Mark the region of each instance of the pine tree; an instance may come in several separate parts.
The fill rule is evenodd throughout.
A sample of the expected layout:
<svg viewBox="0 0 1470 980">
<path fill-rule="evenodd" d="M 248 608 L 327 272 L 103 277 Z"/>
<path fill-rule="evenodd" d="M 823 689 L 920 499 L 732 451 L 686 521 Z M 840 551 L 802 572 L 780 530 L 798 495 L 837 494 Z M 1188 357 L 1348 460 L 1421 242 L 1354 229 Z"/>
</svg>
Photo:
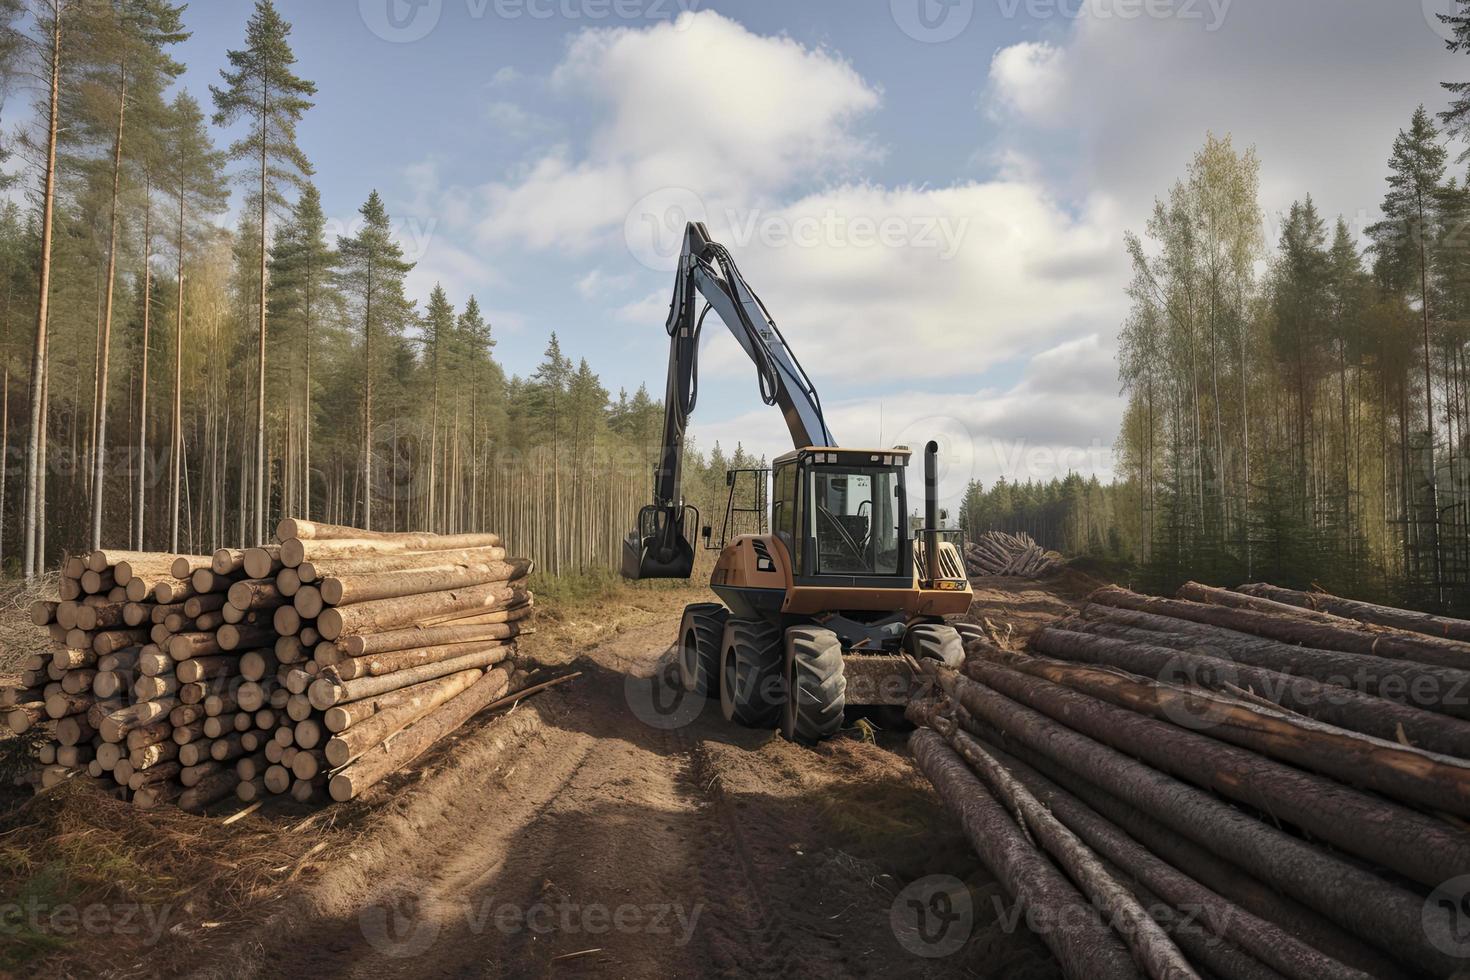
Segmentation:
<svg viewBox="0 0 1470 980">
<path fill-rule="evenodd" d="M 1309 478 L 1309 456 L 1314 440 L 1309 417 L 1325 344 L 1328 321 L 1328 258 L 1324 225 L 1309 195 L 1303 202 L 1293 202 L 1282 231 L 1278 258 L 1273 273 L 1273 327 L 1271 338 L 1277 359 L 1293 366 L 1296 428 L 1293 457 L 1296 477 L 1291 483 L 1292 497 L 1303 521 L 1308 518 L 1312 496 Z"/>
<path fill-rule="evenodd" d="M 343 300 L 336 287 L 335 274 L 338 257 L 326 238 L 326 219 L 317 188 L 309 182 L 303 188 L 289 219 L 274 240 L 269 261 L 269 319 L 290 350 L 285 359 L 301 369 L 299 384 L 293 385 L 301 395 L 301 457 L 298 470 L 299 497 L 288 492 L 287 499 L 293 503 L 299 498 L 299 512 L 308 517 L 312 514 L 312 489 L 313 475 L 311 458 L 316 412 L 316 401 L 312 370 L 321 330 L 339 316 Z"/>
<path fill-rule="evenodd" d="M 1463 139 L 1470 134 L 1470 82 L 1442 82 L 1441 86 L 1453 95 L 1450 107 L 1438 114 L 1450 138 Z M 1470 53 L 1470 0 L 1456 0 L 1456 10 L 1451 14 L 1436 14 L 1439 21 L 1450 27 L 1452 36 L 1445 41 L 1448 50 L 1455 53 Z M 1463 162 L 1470 154 L 1470 148 L 1460 154 L 1459 160 Z"/>
<path fill-rule="evenodd" d="M 503 373 L 492 355 L 497 341 L 493 338 L 491 325 L 484 317 L 476 297 L 470 295 L 455 327 L 468 352 L 467 369 L 470 375 L 468 381 L 471 397 L 470 507 L 478 528 L 481 492 L 480 467 L 487 462 L 481 430 L 491 433 L 503 432 L 506 423 Z"/>
<path fill-rule="evenodd" d="M 1439 538 L 1439 515 L 1435 450 L 1435 422 L 1432 380 L 1432 298 L 1429 291 L 1431 243 L 1438 239 L 1438 230 L 1434 205 L 1444 173 L 1447 151 L 1422 104 L 1414 113 L 1408 130 L 1399 131 L 1389 162 L 1389 190 L 1382 205 L 1383 219 L 1368 229 L 1378 256 L 1375 270 L 1386 287 L 1417 292 L 1422 322 L 1428 507 L 1425 525 L 1428 534 L 1434 589 L 1438 600 L 1443 600 L 1443 580 Z"/>
<path fill-rule="evenodd" d="M 441 375 L 444 361 L 450 353 L 455 327 L 455 311 L 441 285 L 436 283 L 430 295 L 423 319 L 423 338 L 424 354 L 431 376 L 430 446 L 427 497 L 427 508 L 430 529 L 434 529 L 442 525 L 436 505 L 436 467 L 439 452 Z"/>
<path fill-rule="evenodd" d="M 316 85 L 294 74 L 295 57 L 289 45 L 290 25 L 281 17 L 271 0 L 258 0 L 246 30 L 246 47 L 228 52 L 229 68 L 220 70 L 226 87 L 210 87 L 216 109 L 214 123 L 226 127 L 242 119 L 249 123 L 248 133 L 228 149 L 230 160 L 252 163 L 251 170 L 240 175 L 253 186 L 258 217 L 256 246 L 259 259 L 255 480 L 254 495 L 254 537 L 257 544 L 265 540 L 267 502 L 265 419 L 267 316 L 267 219 L 270 209 L 286 206 L 282 188 L 287 185 L 299 187 L 312 175 L 311 166 L 296 142 L 296 125 L 313 104 L 308 98 L 316 93 Z"/>
<path fill-rule="evenodd" d="M 106 236 L 107 269 L 104 284 L 104 307 L 99 328 L 92 453 L 91 547 L 101 548 L 104 509 L 111 351 L 118 259 L 121 199 L 125 189 L 125 168 L 140 163 L 140 152 L 129 148 L 129 139 L 146 148 L 150 133 L 136 133 L 140 122 L 147 126 L 148 112 L 140 119 L 130 116 L 130 107 L 145 107 L 160 102 L 160 91 L 184 69 L 165 53 L 165 48 L 190 36 L 182 27 L 182 8 L 161 0 L 123 0 L 112 4 L 84 4 L 78 7 L 75 29 L 88 57 L 76 65 L 72 87 L 67 90 L 66 106 L 73 123 L 66 132 L 81 163 L 106 172 L 110 184 Z M 89 157 L 93 147 L 105 147 L 105 155 Z"/>
<path fill-rule="evenodd" d="M 12 383 L 14 343 L 20 336 L 18 328 L 23 319 L 34 283 L 32 273 L 33 237 L 20 217 L 20 207 L 12 200 L 0 206 L 0 376 L 0 443 L 0 574 L 4 571 L 5 539 L 10 528 L 20 528 L 20 521 L 11 521 L 7 514 L 7 484 L 10 473 L 11 430 L 10 397 Z"/>
<path fill-rule="evenodd" d="M 61 77 L 64 65 L 64 37 L 69 43 L 70 15 L 77 0 L 51 0 L 37 11 L 38 46 L 47 52 L 45 76 L 48 89 L 42 172 L 40 252 L 38 258 L 37 318 L 30 376 L 29 421 L 25 491 L 25 512 L 23 536 L 23 575 L 28 581 L 38 575 L 45 560 L 44 536 L 45 508 L 44 476 L 46 399 L 45 393 L 48 370 L 51 284 L 52 280 L 58 150 L 61 104 Z"/>
<path fill-rule="evenodd" d="M 405 295 L 405 278 L 415 264 L 404 260 L 402 247 L 392 238 L 391 221 L 378 193 L 375 189 L 359 211 L 364 223 L 353 237 L 338 237 L 339 262 L 337 284 L 347 298 L 354 320 L 360 325 L 362 338 L 362 389 L 361 476 L 362 528 L 372 530 L 373 480 L 373 396 L 375 379 L 383 372 L 383 343 L 374 351 L 374 337 L 381 334 L 386 339 L 401 337 L 404 329 L 413 316 L 413 305 Z"/>
</svg>

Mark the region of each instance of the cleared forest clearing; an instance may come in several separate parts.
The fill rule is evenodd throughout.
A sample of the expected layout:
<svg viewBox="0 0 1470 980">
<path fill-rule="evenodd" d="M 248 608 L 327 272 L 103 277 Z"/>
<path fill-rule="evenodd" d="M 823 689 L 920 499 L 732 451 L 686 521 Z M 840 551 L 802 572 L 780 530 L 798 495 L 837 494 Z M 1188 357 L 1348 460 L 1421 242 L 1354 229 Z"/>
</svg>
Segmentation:
<svg viewBox="0 0 1470 980">
<path fill-rule="evenodd" d="M 280 801 L 231 825 L 166 809 L 142 812 L 79 787 L 60 787 L 0 820 L 8 854 L 25 852 L 27 860 L 7 865 L 6 895 L 47 887 L 77 905 L 148 906 L 162 934 L 25 935 L 15 948 L 25 971 L 40 967 L 95 972 L 101 955 L 118 975 L 199 970 L 212 975 L 298 975 L 303 965 L 341 975 L 421 974 L 425 967 L 636 975 L 741 972 L 776 977 L 804 968 L 854 975 L 967 976 L 979 964 L 1003 964 L 1009 976 L 1045 978 L 1059 975 L 1037 938 L 987 925 L 977 930 L 972 951 L 948 961 L 923 961 L 898 944 L 888 921 L 895 896 L 913 880 L 963 866 L 984 901 L 1007 902 L 906 756 L 902 734 L 844 738 L 812 751 L 722 722 L 716 703 L 679 729 L 659 729 L 641 719 L 683 605 L 702 590 L 621 587 L 605 595 L 543 606 L 538 633 L 522 639 L 520 656 L 529 663 L 584 672 L 578 680 L 467 726 L 414 765 L 353 801 L 323 810 Z M 1017 618 L 1018 630 L 1031 629 L 1067 611 L 1071 600 L 1035 586 L 995 579 L 976 611 L 995 618 L 1013 606 L 1051 609 Z M 565 929 L 558 911 L 658 907 L 668 916 L 669 931 L 588 932 L 585 920 Z M 487 908 L 558 909 L 556 925 L 547 931 L 500 929 L 484 917 Z"/>
</svg>

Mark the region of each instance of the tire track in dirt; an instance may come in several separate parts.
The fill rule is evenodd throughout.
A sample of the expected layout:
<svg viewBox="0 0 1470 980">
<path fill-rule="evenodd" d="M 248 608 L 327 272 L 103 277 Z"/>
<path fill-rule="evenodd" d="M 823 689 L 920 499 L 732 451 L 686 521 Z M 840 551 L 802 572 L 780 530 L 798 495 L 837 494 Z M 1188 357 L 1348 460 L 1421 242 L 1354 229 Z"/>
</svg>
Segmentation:
<svg viewBox="0 0 1470 980">
<path fill-rule="evenodd" d="M 564 976 L 700 976 L 778 978 L 801 975 L 957 976 L 955 965 L 921 961 L 900 949 L 887 924 L 893 889 L 875 883 L 890 876 L 842 850 L 831 821 L 847 807 L 868 805 L 843 794 L 872 780 L 889 785 L 908 765 L 882 748 L 855 742 L 813 751 L 723 721 L 716 701 L 697 704 L 697 716 L 683 725 L 647 724 L 631 704 L 642 684 L 657 685 L 677 619 L 630 630 L 585 652 L 575 665 L 585 676 L 520 706 L 540 723 L 524 738 L 506 736 L 518 719 L 501 717 L 464 732 L 453 746 L 430 756 L 421 774 L 374 788 L 357 868 L 324 875 L 304 898 L 311 911 L 274 932 L 240 972 L 281 977 Z"/>
</svg>

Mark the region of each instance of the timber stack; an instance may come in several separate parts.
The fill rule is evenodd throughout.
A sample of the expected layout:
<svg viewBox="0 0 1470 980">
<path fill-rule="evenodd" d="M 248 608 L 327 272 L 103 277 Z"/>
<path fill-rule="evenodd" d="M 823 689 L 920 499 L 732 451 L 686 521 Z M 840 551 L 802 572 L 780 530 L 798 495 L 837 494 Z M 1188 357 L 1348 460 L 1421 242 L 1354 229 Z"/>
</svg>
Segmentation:
<svg viewBox="0 0 1470 980">
<path fill-rule="evenodd" d="M 932 684 L 909 704 L 915 758 L 983 860 L 1016 900 L 1058 927 L 1042 934 L 1068 977 L 1366 978 L 1459 976 L 1470 948 L 1461 926 L 1470 859 L 1470 622 L 1261 585 L 1226 590 L 1190 583 L 1174 598 L 1154 598 L 1112 586 L 1097 591 L 1077 614 L 1033 635 L 1024 650 L 1008 650 L 969 636 L 963 669 L 920 663 Z"/>
<path fill-rule="evenodd" d="M 273 626 L 287 694 L 287 720 L 266 750 L 267 768 L 261 778 L 265 791 L 306 794 L 323 785 L 333 800 L 347 800 L 407 764 L 478 711 L 509 695 L 519 683 L 514 661 L 517 636 L 528 631 L 535 598 L 526 585 L 532 562 L 508 556 L 496 534 L 443 535 L 374 533 L 289 518 L 277 528 L 279 568 L 274 580 L 255 584 L 278 597 Z"/>
<path fill-rule="evenodd" d="M 285 792 L 301 802 L 349 799 L 411 761 L 478 711 L 511 694 L 521 679 L 515 672 L 515 637 L 528 630 L 535 599 L 527 586 L 531 562 L 507 558 L 498 536 L 385 533 L 286 519 L 275 544 L 199 557 L 99 551 L 65 561 L 58 600 L 36 603 L 31 619 L 51 631 L 52 650 L 31 656 L 18 689 L 0 691 L 5 720 L 16 734 L 46 730 L 51 737 L 37 740 L 43 787 L 85 771 L 147 807 L 170 801 L 196 812 L 230 795 L 247 802 Z"/>
<path fill-rule="evenodd" d="M 980 534 L 975 540 L 965 543 L 965 558 L 968 574 L 972 576 L 1005 576 L 1038 579 L 1054 574 L 1062 568 L 1064 560 L 1059 553 L 1044 548 L 1023 531 L 1015 534 L 998 531 L 990 531 Z"/>
</svg>

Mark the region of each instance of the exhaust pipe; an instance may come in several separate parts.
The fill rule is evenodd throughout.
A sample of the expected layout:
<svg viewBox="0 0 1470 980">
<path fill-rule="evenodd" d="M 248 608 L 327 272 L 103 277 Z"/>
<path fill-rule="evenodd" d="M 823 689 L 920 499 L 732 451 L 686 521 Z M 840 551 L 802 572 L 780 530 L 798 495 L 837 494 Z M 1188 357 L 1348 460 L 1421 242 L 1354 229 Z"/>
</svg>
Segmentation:
<svg viewBox="0 0 1470 980">
<path fill-rule="evenodd" d="M 931 440 L 926 444 L 924 456 L 925 510 L 925 558 L 927 579 L 932 582 L 940 579 L 939 540 L 937 458 L 939 449 L 937 441 Z"/>
</svg>

